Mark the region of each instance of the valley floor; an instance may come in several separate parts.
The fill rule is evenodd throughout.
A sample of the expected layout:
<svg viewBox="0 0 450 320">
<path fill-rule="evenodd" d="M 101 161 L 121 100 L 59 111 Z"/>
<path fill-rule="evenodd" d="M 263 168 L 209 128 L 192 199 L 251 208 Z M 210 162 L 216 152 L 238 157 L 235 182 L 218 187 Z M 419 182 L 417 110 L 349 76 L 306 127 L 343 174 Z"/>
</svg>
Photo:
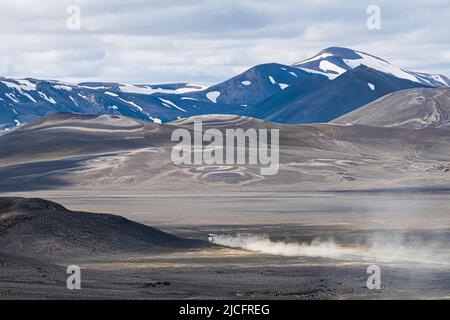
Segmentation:
<svg viewBox="0 0 450 320">
<path fill-rule="evenodd" d="M 193 299 L 207 298 L 258 299 L 393 299 L 431 298 L 450 299 L 450 255 L 448 251 L 450 240 L 450 202 L 448 194 L 427 194 L 313 193 L 280 193 L 172 194 L 115 194 L 86 196 L 85 191 L 66 193 L 48 192 L 13 194 L 19 196 L 48 198 L 74 210 L 114 213 L 183 237 L 206 240 L 208 233 L 233 236 L 235 248 L 219 247 L 178 252 L 161 252 L 149 255 L 122 255 L 80 260 L 44 261 L 0 255 L 0 299 L 79 299 L 83 298 L 96 299 Z M 80 265 L 82 272 L 82 290 L 70 292 L 66 287 L 66 267 L 72 264 Z M 381 270 L 381 290 L 367 289 L 367 266 L 377 264 Z"/>
</svg>

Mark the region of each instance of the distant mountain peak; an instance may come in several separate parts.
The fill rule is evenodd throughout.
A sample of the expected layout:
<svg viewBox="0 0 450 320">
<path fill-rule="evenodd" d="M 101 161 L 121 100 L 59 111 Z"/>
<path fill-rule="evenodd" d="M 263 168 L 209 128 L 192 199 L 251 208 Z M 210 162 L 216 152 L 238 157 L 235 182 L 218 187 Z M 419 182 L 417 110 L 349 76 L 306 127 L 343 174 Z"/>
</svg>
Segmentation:
<svg viewBox="0 0 450 320">
<path fill-rule="evenodd" d="M 422 73 L 404 70 L 392 64 L 385 60 L 370 54 L 364 52 L 342 47 L 330 47 L 321 51 L 316 55 L 310 58 L 294 64 L 293 66 L 302 70 L 325 75 L 332 79 L 337 77 L 348 71 L 363 65 L 376 70 L 395 76 L 395 77 L 408 80 L 432 87 L 450 87 L 450 80 L 443 75 Z"/>
</svg>

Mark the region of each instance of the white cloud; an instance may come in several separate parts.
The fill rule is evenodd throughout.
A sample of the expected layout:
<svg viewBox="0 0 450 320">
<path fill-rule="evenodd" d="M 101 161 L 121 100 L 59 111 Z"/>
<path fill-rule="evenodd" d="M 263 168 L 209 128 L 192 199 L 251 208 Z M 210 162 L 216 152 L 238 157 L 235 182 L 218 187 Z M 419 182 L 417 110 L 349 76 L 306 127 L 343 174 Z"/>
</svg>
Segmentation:
<svg viewBox="0 0 450 320">
<path fill-rule="evenodd" d="M 366 8 L 373 2 L 357 0 L 348 1 L 326 0 L 282 0 L 274 2 L 267 0 L 171 0 L 133 0 L 129 1 L 111 0 L 82 0 L 42 1 L 26 0 L 6 1 L 0 0 L 0 75 L 14 77 L 55 78 L 74 81 L 119 81 L 129 83 L 150 83 L 183 81 L 208 84 L 223 80 L 256 64 L 268 62 L 292 63 L 309 57 L 328 46 L 346 46 L 377 55 L 405 68 L 420 71 L 440 72 L 450 76 L 450 4 L 448 0 L 414 1 L 378 1 L 382 15 L 382 30 L 372 31 L 366 28 Z M 80 5 L 82 17 L 82 29 L 77 32 L 66 29 L 66 7 L 74 3 Z"/>
</svg>

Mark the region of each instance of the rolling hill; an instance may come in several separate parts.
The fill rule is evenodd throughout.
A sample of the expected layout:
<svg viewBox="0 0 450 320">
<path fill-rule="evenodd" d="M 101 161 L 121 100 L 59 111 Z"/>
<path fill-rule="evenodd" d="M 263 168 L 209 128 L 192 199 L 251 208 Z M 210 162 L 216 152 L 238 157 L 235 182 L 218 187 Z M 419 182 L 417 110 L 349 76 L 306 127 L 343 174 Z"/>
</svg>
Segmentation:
<svg viewBox="0 0 450 320">
<path fill-rule="evenodd" d="M 117 192 L 139 194 L 159 191 L 194 190 L 198 192 L 220 192 L 224 190 L 355 190 L 397 188 L 425 187 L 442 188 L 450 187 L 450 130 L 430 128 L 421 129 L 373 127 L 361 125 L 321 124 L 291 125 L 272 123 L 253 118 L 230 115 L 217 115 L 199 116 L 166 124 L 154 124 L 120 116 L 59 114 L 44 118 L 0 137 L 0 192 L 59 190 L 80 190 L 84 194 L 91 192 L 108 194 Z M 260 175 L 261 164 L 227 165 L 223 164 L 203 165 L 174 164 L 171 158 L 172 148 L 178 143 L 171 140 L 173 130 L 180 128 L 192 129 L 192 123 L 197 119 L 204 121 L 204 128 L 216 128 L 227 136 L 227 129 L 279 129 L 280 168 L 275 176 Z"/>
<path fill-rule="evenodd" d="M 141 253 L 193 248 L 208 245 L 201 242 L 177 237 L 115 215 L 71 211 L 56 203 L 42 199 L 34 198 L 0 197 L 0 250 L 2 254 L 10 254 L 16 256 L 63 258 L 68 257 L 73 258 L 77 257 L 96 256 L 124 253 Z"/>
<path fill-rule="evenodd" d="M 383 127 L 412 128 L 433 128 L 448 127 L 450 123 L 450 89 L 443 88 L 439 89 L 429 88 L 419 88 L 394 92 L 364 106 L 356 110 L 334 120 L 333 123 L 340 124 L 358 124 Z"/>
</svg>

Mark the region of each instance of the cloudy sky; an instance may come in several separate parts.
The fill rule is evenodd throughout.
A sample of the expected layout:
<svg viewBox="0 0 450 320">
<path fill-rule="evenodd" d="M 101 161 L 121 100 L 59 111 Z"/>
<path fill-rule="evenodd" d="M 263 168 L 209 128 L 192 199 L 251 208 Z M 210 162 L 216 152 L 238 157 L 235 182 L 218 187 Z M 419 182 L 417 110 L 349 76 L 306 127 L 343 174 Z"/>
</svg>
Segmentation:
<svg viewBox="0 0 450 320">
<path fill-rule="evenodd" d="M 102 81 L 138 83 L 190 82 L 204 84 L 219 82 L 260 63 L 273 62 L 291 64 L 312 56 L 322 49 L 331 46 L 345 46 L 370 53 L 410 70 L 442 73 L 450 76 L 450 0 L 404 1 L 378 0 L 236 0 L 69 0 L 0 0 L 0 77 L 30 77 L 71 81 Z M 373 4 L 381 8 L 381 30 L 369 30 L 366 23 L 368 16 L 366 9 Z M 79 29 L 76 8 L 81 10 Z"/>
</svg>

